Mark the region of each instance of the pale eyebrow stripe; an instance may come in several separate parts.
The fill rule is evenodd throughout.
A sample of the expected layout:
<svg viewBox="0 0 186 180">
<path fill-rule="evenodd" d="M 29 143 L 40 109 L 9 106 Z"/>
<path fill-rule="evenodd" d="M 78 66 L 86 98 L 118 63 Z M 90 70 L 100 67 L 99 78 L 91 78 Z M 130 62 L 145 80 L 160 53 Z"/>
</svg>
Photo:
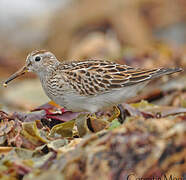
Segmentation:
<svg viewBox="0 0 186 180">
<path fill-rule="evenodd" d="M 49 51 L 43 50 L 38 50 L 40 51 L 35 51 L 32 53 L 32 57 L 33 56 L 47 52 Z"/>
</svg>

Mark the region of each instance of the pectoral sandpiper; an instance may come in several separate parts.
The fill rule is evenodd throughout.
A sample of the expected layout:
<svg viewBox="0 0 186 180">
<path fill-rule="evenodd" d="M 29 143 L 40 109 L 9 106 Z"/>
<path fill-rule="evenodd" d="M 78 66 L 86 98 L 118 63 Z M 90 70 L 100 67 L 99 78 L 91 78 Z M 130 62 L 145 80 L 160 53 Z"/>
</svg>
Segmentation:
<svg viewBox="0 0 186 180">
<path fill-rule="evenodd" d="M 104 60 L 93 60 L 66 62 L 59 62 L 55 56 L 55 55 L 50 52 L 43 50 L 38 51 L 34 51 L 28 55 L 25 66 L 18 71 L 9 78 L 3 85 L 7 85 L 10 81 L 23 74 L 27 71 L 36 73 L 40 79 L 43 88 L 48 97 L 55 102 L 60 105 L 72 111 L 76 112 L 83 111 L 87 111 L 92 113 L 96 112 L 101 109 L 116 105 L 123 102 L 130 97 L 135 96 L 137 92 L 141 89 L 152 79 L 164 75 L 182 71 L 182 68 L 159 68 L 147 70 L 135 68 L 125 65 L 117 64 L 117 63 Z"/>
</svg>

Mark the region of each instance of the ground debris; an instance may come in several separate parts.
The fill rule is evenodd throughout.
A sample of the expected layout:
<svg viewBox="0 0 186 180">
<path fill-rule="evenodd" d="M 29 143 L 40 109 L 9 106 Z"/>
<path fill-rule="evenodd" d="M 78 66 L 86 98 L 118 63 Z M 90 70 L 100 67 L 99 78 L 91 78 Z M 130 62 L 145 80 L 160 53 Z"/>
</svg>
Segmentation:
<svg viewBox="0 0 186 180">
<path fill-rule="evenodd" d="M 62 116 L 67 110 L 61 110 L 61 107 L 50 107 L 50 110 L 46 108 L 31 112 L 27 114 L 15 114 L 11 115 L 1 112 L 1 122 L 0 126 L 1 130 L 0 136 L 1 144 L 0 152 L 1 156 L 0 167 L 0 177 L 4 178 L 8 176 L 14 179 L 22 179 L 26 180 L 47 178 L 51 177 L 49 172 L 57 174 L 55 179 L 63 178 L 68 179 L 125 179 L 129 176 L 153 178 L 151 177 L 158 177 L 171 176 L 174 171 L 174 176 L 183 177 L 186 172 L 186 120 L 186 113 L 185 108 L 173 107 L 166 107 L 150 104 L 146 101 L 122 106 L 126 111 L 125 122 L 121 125 L 118 114 L 113 121 L 109 122 L 106 113 L 99 113 L 98 117 L 92 117 L 82 113 L 73 119 L 69 118 L 68 121 L 61 121 L 54 125 L 42 123 L 44 117 L 45 121 L 51 121 L 51 117 L 55 117 L 52 113 Z M 93 132 L 87 121 L 92 124 Z M 38 115 L 43 111 L 45 112 L 42 116 Z M 95 129 L 99 123 L 101 128 Z M 50 111 L 50 117 L 46 116 Z M 157 118 L 157 111 L 159 115 Z"/>
</svg>

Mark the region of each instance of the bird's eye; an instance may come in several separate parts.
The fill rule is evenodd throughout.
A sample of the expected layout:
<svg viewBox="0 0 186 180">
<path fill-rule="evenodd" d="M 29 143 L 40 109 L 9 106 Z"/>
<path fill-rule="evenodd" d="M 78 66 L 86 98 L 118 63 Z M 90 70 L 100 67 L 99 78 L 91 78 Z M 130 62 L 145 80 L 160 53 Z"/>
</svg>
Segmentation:
<svg viewBox="0 0 186 180">
<path fill-rule="evenodd" d="M 41 57 L 40 56 L 36 56 L 35 59 L 35 61 L 40 61 L 41 59 Z"/>
</svg>

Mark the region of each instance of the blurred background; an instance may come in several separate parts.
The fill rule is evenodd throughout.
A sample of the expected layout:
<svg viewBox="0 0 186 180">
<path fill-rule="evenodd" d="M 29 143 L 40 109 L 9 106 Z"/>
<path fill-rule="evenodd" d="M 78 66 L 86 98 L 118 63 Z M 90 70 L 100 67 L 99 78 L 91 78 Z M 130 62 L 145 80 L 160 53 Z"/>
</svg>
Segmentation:
<svg viewBox="0 0 186 180">
<path fill-rule="evenodd" d="M 92 58 L 97 59 L 107 59 L 130 65 L 136 67 L 146 68 L 161 67 L 173 67 L 177 66 L 186 67 L 186 0 L 93 0 L 32 0 L 28 1 L 22 0 L 0 0 L 0 79 L 2 83 L 5 80 L 24 64 L 27 54 L 36 49 L 45 49 L 54 53 L 59 60 L 75 60 Z M 19 110 L 24 111 L 29 110 L 42 104 L 50 100 L 45 95 L 36 76 L 32 74 L 28 74 L 12 82 L 7 88 L 3 88 L 1 83 L 0 90 L 0 100 L 1 108 L 7 111 L 12 111 Z M 165 100 L 161 103 L 168 105 L 184 105 L 183 100 L 185 96 L 184 73 L 181 74 L 177 81 L 165 88 L 169 87 L 179 90 L 173 96 L 171 93 L 171 99 Z M 165 91 L 170 92 L 169 88 Z"/>
</svg>

